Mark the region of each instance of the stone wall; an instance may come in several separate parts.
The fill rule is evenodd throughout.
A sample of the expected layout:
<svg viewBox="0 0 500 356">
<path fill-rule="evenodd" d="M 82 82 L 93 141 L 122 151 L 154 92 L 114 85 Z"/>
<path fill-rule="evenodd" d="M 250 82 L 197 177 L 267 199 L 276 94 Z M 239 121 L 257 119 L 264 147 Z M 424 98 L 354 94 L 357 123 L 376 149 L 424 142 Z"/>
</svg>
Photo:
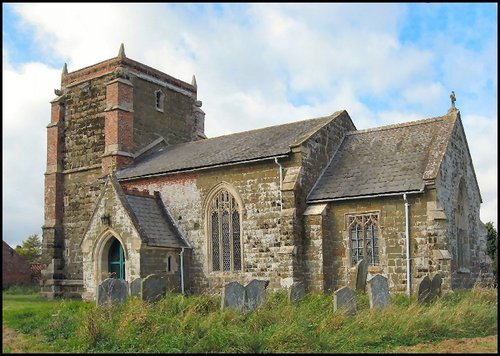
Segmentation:
<svg viewBox="0 0 500 356">
<path fill-rule="evenodd" d="M 132 75 L 131 80 L 134 86 L 134 138 L 140 148 L 152 142 L 161 136 L 164 137 L 169 145 L 174 144 L 191 141 L 195 138 L 193 134 L 195 133 L 193 110 L 196 99 L 195 95 L 190 96 L 180 93 L 169 88 Z M 161 90 L 164 94 L 164 107 L 163 111 L 156 110 L 155 101 L 155 90 Z"/>
<path fill-rule="evenodd" d="M 369 267 L 369 274 L 374 275 L 378 273 L 388 277 L 390 289 L 395 292 L 405 292 L 407 288 L 406 263 L 405 204 L 402 195 L 392 197 L 384 197 L 332 202 L 328 207 L 316 212 L 310 210 L 306 215 L 306 237 L 309 245 L 306 260 L 309 266 L 307 277 L 311 290 L 322 291 L 332 291 L 349 284 L 352 265 L 349 237 L 346 218 L 350 214 L 361 214 L 371 212 L 379 213 L 379 249 L 380 265 Z M 429 273 L 440 272 L 449 278 L 449 272 L 444 261 L 441 265 L 431 260 L 434 255 L 434 248 L 427 237 L 428 215 L 428 205 L 433 206 L 435 195 L 433 189 L 421 194 L 406 195 L 410 206 L 410 218 L 412 289 L 415 289 L 420 279 Z M 438 235 L 440 241 L 444 236 Z"/>
<path fill-rule="evenodd" d="M 79 246 L 103 185 L 102 175 L 108 171 L 102 167 L 106 149 L 121 150 L 121 138 L 134 137 L 125 143 L 133 149 L 143 148 L 162 135 L 166 138 L 168 144 L 188 141 L 196 137 L 193 116 L 196 100 L 196 88 L 158 71 L 122 56 L 70 73 L 65 70 L 62 75 L 59 96 L 53 103 L 52 118 L 48 127 L 47 158 L 47 170 L 45 182 L 45 222 L 43 230 L 44 261 L 52 266 L 53 271 L 46 270 L 44 280 L 66 279 L 74 290 L 78 284 L 82 285 L 82 254 Z M 122 98 L 134 104 L 122 103 L 120 97 L 107 98 L 107 84 L 117 81 L 117 76 L 132 80 L 131 91 Z M 125 126 L 120 123 L 116 126 L 105 125 L 106 111 L 117 110 L 133 116 Z M 166 100 L 163 113 L 156 111 L 154 91 L 162 87 Z M 106 147 L 106 139 L 116 135 L 118 141 Z M 123 160 L 119 152 L 115 162 L 127 162 L 128 156 Z M 46 292 L 54 294 L 54 289 L 46 283 Z M 105 132 L 112 127 L 122 130 L 119 132 Z M 133 128 L 133 133 L 122 132 L 125 128 Z M 107 106 L 118 99 L 113 107 Z M 116 95 L 115 91 L 110 91 L 109 95 Z M 105 163 L 107 168 L 112 163 Z M 59 289 L 64 293 L 64 286 Z"/>
<path fill-rule="evenodd" d="M 346 133 L 357 129 L 346 111 L 332 114 L 337 117 L 291 149 L 296 153 L 295 158 L 285 165 L 287 167 L 283 192 L 284 207 L 294 209 L 289 211 L 289 223 L 293 224 L 292 245 L 296 246 L 293 262 L 293 274 L 294 282 L 304 281 L 307 268 L 306 263 L 307 255 L 311 253 L 307 250 L 310 245 L 304 238 L 305 234 L 303 213 L 306 209 L 307 196 L 331 160 L 334 154 L 341 144 Z M 287 235 L 289 231 L 282 231 L 282 235 Z M 326 244 L 326 249 L 330 245 Z"/>
<path fill-rule="evenodd" d="M 205 170 L 198 173 L 177 174 L 169 176 L 122 182 L 123 186 L 129 188 L 136 187 L 140 190 L 159 191 L 164 203 L 184 235 L 192 247 L 189 272 L 192 292 L 214 291 L 218 293 L 224 284 L 236 280 L 244 285 L 255 278 L 270 280 L 270 288 L 280 288 L 283 279 L 288 278 L 288 271 L 280 271 L 280 261 L 286 260 L 285 266 L 291 266 L 289 250 L 282 245 L 280 233 L 279 178 L 279 167 L 272 161 Z M 237 194 L 243 205 L 242 218 L 243 272 L 210 272 L 208 261 L 208 244 L 206 234 L 206 217 L 205 209 L 208 195 L 222 184 L 226 187 L 231 187 Z"/>
<path fill-rule="evenodd" d="M 451 288 L 471 287 L 478 276 L 480 263 L 488 261 L 486 246 L 486 232 L 480 221 L 480 210 L 481 198 L 463 127 L 459 118 L 453 130 L 451 140 L 441 165 L 436 183 L 438 204 L 445 214 L 448 222 L 447 232 L 449 239 L 447 243 L 442 243 L 443 249 L 447 249 L 452 256 L 451 267 L 452 272 Z M 466 268 L 457 265 L 458 248 L 457 239 L 457 203 L 460 181 L 464 183 L 468 205 L 468 244 L 470 248 L 469 262 Z"/>
</svg>

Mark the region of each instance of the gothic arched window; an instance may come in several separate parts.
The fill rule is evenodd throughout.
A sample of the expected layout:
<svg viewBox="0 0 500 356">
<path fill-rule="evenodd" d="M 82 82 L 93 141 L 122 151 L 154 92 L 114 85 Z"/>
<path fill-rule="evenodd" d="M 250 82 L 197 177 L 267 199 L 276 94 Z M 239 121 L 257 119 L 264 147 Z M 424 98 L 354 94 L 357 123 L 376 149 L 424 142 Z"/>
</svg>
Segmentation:
<svg viewBox="0 0 500 356">
<path fill-rule="evenodd" d="M 241 229 L 241 221 L 240 208 L 235 198 L 225 189 L 221 189 L 213 198 L 210 203 L 208 213 L 208 217 L 209 221 L 208 225 L 210 244 L 209 243 L 211 266 L 212 271 L 241 271 L 242 266 Z"/>
<path fill-rule="evenodd" d="M 351 249 L 351 259 L 352 265 L 356 265 L 361 259 L 367 259 L 369 265 L 379 265 L 379 239 L 378 214 L 372 214 L 352 215 L 348 216 L 348 229 L 350 237 Z"/>
</svg>

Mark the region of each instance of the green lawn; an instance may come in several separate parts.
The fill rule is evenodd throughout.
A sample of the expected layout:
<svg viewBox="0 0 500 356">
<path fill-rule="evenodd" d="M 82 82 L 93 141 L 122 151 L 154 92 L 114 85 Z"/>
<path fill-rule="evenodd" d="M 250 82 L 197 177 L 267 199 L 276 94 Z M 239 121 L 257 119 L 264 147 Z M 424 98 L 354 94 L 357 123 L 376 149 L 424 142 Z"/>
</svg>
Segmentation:
<svg viewBox="0 0 500 356">
<path fill-rule="evenodd" d="M 308 295 L 301 303 L 293 304 L 288 301 L 285 292 L 270 293 L 265 304 L 252 313 L 242 313 L 232 310 L 220 311 L 220 297 L 208 296 L 183 296 L 179 294 L 170 294 L 156 304 L 149 304 L 136 298 L 130 298 L 123 304 L 112 307 L 72 300 L 62 300 L 50 301 L 34 295 L 10 295 L 3 292 L 3 323 L 27 336 L 32 343 L 21 347 L 22 352 L 49 352 L 134 353 L 138 352 L 165 353 L 200 353 L 223 352 L 254 353 L 312 353 L 379 353 L 392 352 L 401 346 L 412 346 L 423 342 L 434 343 L 448 339 L 472 338 L 497 334 L 497 289 L 475 289 L 447 294 L 429 305 L 419 305 L 415 299 L 402 296 L 393 296 L 389 307 L 383 310 L 370 310 L 367 295 L 358 295 L 358 315 L 351 317 L 339 311 L 333 312 L 332 295 L 316 294 Z M 12 346 L 4 346 L 4 352 L 14 351 Z"/>
</svg>

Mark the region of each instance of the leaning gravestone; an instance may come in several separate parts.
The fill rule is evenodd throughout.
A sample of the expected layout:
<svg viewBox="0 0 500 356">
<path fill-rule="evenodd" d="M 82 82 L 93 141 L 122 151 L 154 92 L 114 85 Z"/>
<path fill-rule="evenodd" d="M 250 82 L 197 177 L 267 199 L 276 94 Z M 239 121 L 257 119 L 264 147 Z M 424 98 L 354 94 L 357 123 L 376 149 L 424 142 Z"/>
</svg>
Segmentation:
<svg viewBox="0 0 500 356">
<path fill-rule="evenodd" d="M 345 311 L 346 314 L 352 316 L 357 313 L 357 305 L 356 292 L 352 289 L 346 286 L 339 289 L 334 292 L 334 311 L 339 310 L 339 309 Z"/>
<path fill-rule="evenodd" d="M 142 285 L 141 289 L 142 299 L 149 302 L 155 302 L 159 301 L 162 297 L 166 295 L 166 285 L 164 279 L 158 275 L 154 274 L 150 274 L 142 281 Z"/>
<path fill-rule="evenodd" d="M 292 302 L 298 302 L 304 298 L 306 293 L 305 292 L 305 286 L 303 282 L 294 282 L 290 287 L 288 291 L 288 299 Z"/>
<path fill-rule="evenodd" d="M 368 262 L 364 259 L 362 259 L 357 263 L 355 271 L 356 279 L 355 278 L 356 284 L 356 291 L 359 291 L 364 292 L 366 287 L 367 278 L 368 270 Z"/>
<path fill-rule="evenodd" d="M 270 281 L 262 280 L 257 280 L 255 279 L 245 286 L 245 309 L 248 311 L 254 311 L 258 306 L 262 305 L 265 301 L 265 297 L 266 289 Z"/>
<path fill-rule="evenodd" d="M 97 305 L 101 305 L 106 303 L 117 304 L 125 301 L 128 295 L 128 284 L 125 280 L 114 278 L 107 278 L 99 285 L 98 290 L 97 301 Z"/>
<path fill-rule="evenodd" d="M 427 303 L 430 301 L 431 297 L 431 290 L 432 282 L 429 276 L 425 276 L 421 281 L 419 284 L 418 293 L 418 302 L 423 303 Z"/>
<path fill-rule="evenodd" d="M 130 295 L 133 296 L 140 296 L 142 278 L 139 277 L 139 278 L 134 279 L 130 284 Z"/>
<path fill-rule="evenodd" d="M 232 308 L 236 309 L 239 311 L 243 311 L 245 304 L 245 297 L 246 291 L 244 286 L 237 282 L 232 282 L 225 285 L 222 292 L 222 302 L 221 309 Z"/>
<path fill-rule="evenodd" d="M 390 301 L 390 297 L 387 278 L 379 274 L 378 274 L 371 278 L 367 285 L 370 307 L 371 308 L 384 308 L 389 305 Z"/>
<path fill-rule="evenodd" d="M 430 295 L 430 299 L 431 301 L 441 296 L 441 291 L 442 279 L 440 275 L 438 274 L 436 274 L 433 278 L 431 282 Z"/>
</svg>

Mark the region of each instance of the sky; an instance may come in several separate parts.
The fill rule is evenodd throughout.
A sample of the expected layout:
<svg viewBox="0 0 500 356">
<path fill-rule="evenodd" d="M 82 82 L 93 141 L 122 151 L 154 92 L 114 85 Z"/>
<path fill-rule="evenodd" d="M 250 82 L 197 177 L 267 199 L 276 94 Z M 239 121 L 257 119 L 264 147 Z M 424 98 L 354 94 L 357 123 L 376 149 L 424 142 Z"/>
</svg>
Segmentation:
<svg viewBox="0 0 500 356">
<path fill-rule="evenodd" d="M 189 83 L 195 74 L 205 116 L 205 133 L 210 137 L 329 115 L 338 110 L 347 110 L 358 130 L 445 115 L 451 106 L 450 93 L 455 92 L 482 198 L 481 221 L 492 221 L 497 228 L 497 131 L 498 9 L 496 3 L 395 3 L 391 4 L 291 3 L 222 3 L 149 3 L 3 3 L 2 156 L 3 240 L 14 248 L 32 234 L 41 234 L 44 221 L 44 174 L 46 166 L 46 127 L 50 121 L 50 101 L 55 98 L 54 89 L 59 89 L 62 69 L 65 62 L 70 72 L 117 56 L 120 44 L 124 43 L 126 56 Z"/>
</svg>

